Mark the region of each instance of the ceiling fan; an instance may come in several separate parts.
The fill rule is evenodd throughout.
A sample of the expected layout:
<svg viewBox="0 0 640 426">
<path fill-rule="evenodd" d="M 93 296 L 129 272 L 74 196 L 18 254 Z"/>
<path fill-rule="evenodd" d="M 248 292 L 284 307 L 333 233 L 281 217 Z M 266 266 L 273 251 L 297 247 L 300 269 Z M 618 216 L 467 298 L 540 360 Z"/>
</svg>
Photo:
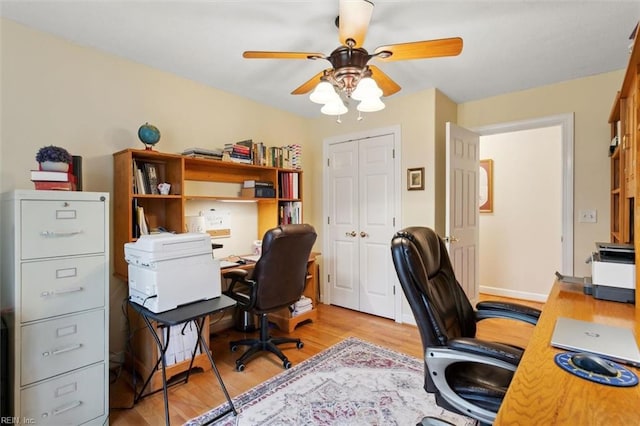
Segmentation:
<svg viewBox="0 0 640 426">
<path fill-rule="evenodd" d="M 376 111 L 384 108 L 379 96 L 389 96 L 401 90 L 399 85 L 377 67 L 368 64 L 371 59 L 384 62 L 452 56 L 456 56 L 462 51 L 463 41 L 457 37 L 378 46 L 371 54 L 363 46 L 373 11 L 374 4 L 367 0 L 339 0 L 339 14 L 335 21 L 339 31 L 340 46 L 327 56 L 321 53 L 264 51 L 245 51 L 242 57 L 250 59 L 326 59 L 333 66 L 320 72 L 294 90 L 292 95 L 305 94 L 312 91 L 311 101 L 324 104 L 322 112 L 331 115 L 338 115 L 348 112 L 335 90 L 343 93 L 346 97 L 361 101 L 358 107 L 358 111 Z"/>
</svg>

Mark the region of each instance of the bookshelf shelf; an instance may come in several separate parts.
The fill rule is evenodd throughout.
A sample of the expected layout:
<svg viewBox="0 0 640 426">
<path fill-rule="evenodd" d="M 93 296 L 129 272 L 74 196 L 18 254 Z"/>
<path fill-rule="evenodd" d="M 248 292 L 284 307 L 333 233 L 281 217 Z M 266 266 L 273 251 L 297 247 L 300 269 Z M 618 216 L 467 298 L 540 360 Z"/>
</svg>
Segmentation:
<svg viewBox="0 0 640 426">
<path fill-rule="evenodd" d="M 127 149 L 113 154 L 114 162 L 114 271 L 116 275 L 126 280 L 127 276 L 127 265 L 124 259 L 124 244 L 135 241 L 136 237 L 133 205 L 142 206 L 150 229 L 161 227 L 169 231 L 185 232 L 185 204 L 193 200 L 204 200 L 238 202 L 254 202 L 258 204 L 258 234 L 255 238 L 260 239 L 267 230 L 282 223 L 282 207 L 292 203 L 301 208 L 303 200 L 302 170 L 245 164 L 145 150 Z M 274 183 L 276 198 L 230 197 L 228 191 L 223 195 L 213 186 L 202 194 L 185 194 L 186 185 L 191 181 L 218 184 L 236 184 L 239 193 L 242 183 L 247 180 L 266 181 Z M 171 183 L 171 193 L 167 195 L 135 193 L 134 167 L 141 163 L 150 163 L 155 165 L 159 181 Z M 297 198 L 279 198 L 283 190 L 280 186 L 285 180 L 285 176 L 290 181 L 296 180 Z M 302 211 L 295 217 L 302 221 Z"/>
</svg>

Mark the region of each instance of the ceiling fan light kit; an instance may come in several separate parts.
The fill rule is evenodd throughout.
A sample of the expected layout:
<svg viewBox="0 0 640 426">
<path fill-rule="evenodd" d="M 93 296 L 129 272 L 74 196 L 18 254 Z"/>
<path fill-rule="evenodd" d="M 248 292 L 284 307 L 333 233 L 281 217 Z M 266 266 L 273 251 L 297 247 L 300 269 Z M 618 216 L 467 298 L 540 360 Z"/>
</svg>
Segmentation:
<svg viewBox="0 0 640 426">
<path fill-rule="evenodd" d="M 336 21 L 339 31 L 339 38 L 341 45 L 328 56 L 318 53 L 296 52 L 249 51 L 243 52 L 243 57 L 251 59 L 305 59 L 312 60 L 323 59 L 329 61 L 333 67 L 322 71 L 294 90 L 292 94 L 305 94 L 311 92 L 309 97 L 312 102 L 322 104 L 321 113 L 329 115 L 341 115 L 347 113 L 348 109 L 343 100 L 349 98 L 360 102 L 357 107 L 358 112 L 375 112 L 386 108 L 380 97 L 393 95 L 400 90 L 400 86 L 378 68 L 367 63 L 372 59 L 384 62 L 454 56 L 460 54 L 463 44 L 462 39 L 457 37 L 443 39 L 420 41 L 380 46 L 371 55 L 362 47 L 373 12 L 373 2 L 366 0 L 339 0 L 339 15 Z M 358 120 L 363 117 L 359 113 Z"/>
</svg>

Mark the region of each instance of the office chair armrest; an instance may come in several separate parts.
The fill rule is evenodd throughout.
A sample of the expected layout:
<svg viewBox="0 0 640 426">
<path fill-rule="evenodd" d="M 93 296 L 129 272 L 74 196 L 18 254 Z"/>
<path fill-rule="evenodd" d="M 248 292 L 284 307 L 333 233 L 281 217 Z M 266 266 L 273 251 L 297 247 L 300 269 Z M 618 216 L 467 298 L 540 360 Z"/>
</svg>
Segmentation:
<svg viewBox="0 0 640 426">
<path fill-rule="evenodd" d="M 476 306 L 476 321 L 491 318 L 502 318 L 518 320 L 534 325 L 536 325 L 541 313 L 539 309 L 534 308 L 520 304 L 507 302 L 489 301 L 485 301 L 483 302 L 479 302 Z"/>
<path fill-rule="evenodd" d="M 233 269 L 225 272 L 223 275 L 224 277 L 232 280 L 228 288 L 223 293 L 236 301 L 245 309 L 252 309 L 255 304 L 257 286 L 255 281 L 247 279 L 248 271 L 241 269 Z M 239 286 L 238 290 L 235 286 Z"/>
<path fill-rule="evenodd" d="M 513 365 L 514 367 L 518 365 L 524 351 L 516 347 L 496 342 L 492 342 L 471 338 L 456 338 L 448 341 L 446 347 L 453 351 L 457 351 L 466 354 L 482 357 L 486 357 Z M 498 364 L 492 364 L 499 366 Z"/>
<path fill-rule="evenodd" d="M 229 269 L 223 273 L 223 277 L 226 278 L 231 279 L 235 281 L 244 281 L 250 272 L 244 269 Z"/>
</svg>

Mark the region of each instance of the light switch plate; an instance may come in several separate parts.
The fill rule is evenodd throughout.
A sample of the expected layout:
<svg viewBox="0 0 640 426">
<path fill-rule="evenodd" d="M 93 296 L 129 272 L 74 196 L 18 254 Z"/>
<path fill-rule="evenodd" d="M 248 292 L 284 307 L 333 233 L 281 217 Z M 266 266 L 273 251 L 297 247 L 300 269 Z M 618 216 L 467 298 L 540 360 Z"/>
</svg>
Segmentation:
<svg viewBox="0 0 640 426">
<path fill-rule="evenodd" d="M 584 210 L 580 210 L 579 213 L 579 222 L 588 223 L 596 223 L 597 221 L 597 211 L 594 209 L 586 209 Z"/>
</svg>

